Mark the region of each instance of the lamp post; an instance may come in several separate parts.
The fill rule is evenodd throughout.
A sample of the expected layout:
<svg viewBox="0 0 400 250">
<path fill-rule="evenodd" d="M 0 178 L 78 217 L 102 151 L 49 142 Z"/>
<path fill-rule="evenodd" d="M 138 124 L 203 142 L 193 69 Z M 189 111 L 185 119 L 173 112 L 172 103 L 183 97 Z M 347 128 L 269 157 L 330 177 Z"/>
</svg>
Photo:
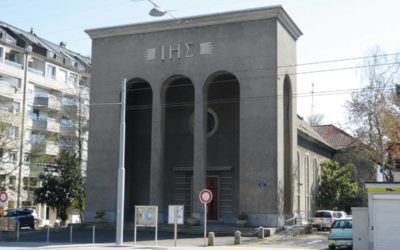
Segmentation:
<svg viewBox="0 0 400 250">
<path fill-rule="evenodd" d="M 166 14 L 170 16 L 175 19 L 178 23 L 182 23 L 183 21 L 180 19 L 171 14 L 170 13 L 170 12 L 163 9 L 159 6 L 153 1 L 152 0 L 148 0 L 154 7 L 150 10 L 149 15 L 155 17 L 160 17 L 165 15 Z"/>
<path fill-rule="evenodd" d="M 122 79 L 121 84 L 121 96 L 120 119 L 120 133 L 119 156 L 118 179 L 117 209 L 116 234 L 116 245 L 120 246 L 123 245 L 123 239 L 124 217 L 124 208 L 125 186 L 125 127 L 125 123 L 126 101 L 126 79 Z"/>
<path fill-rule="evenodd" d="M 152 0 L 148 0 L 151 4 L 153 4 L 154 8 L 150 10 L 149 15 L 154 17 L 158 17 L 163 16 L 168 12 L 164 10 L 160 7 L 154 2 Z"/>
</svg>

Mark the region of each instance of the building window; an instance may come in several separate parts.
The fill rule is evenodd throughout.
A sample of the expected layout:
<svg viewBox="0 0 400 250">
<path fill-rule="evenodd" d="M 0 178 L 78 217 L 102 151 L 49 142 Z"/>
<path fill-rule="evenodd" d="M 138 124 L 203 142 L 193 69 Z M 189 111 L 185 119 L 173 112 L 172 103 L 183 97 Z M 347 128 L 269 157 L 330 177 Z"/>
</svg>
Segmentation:
<svg viewBox="0 0 400 250">
<path fill-rule="evenodd" d="M 30 201 L 22 201 L 22 207 L 27 208 L 31 208 L 32 206 L 32 202 Z"/>
<path fill-rule="evenodd" d="M 73 121 L 70 119 L 66 117 L 62 117 L 60 121 L 61 128 L 62 127 L 66 128 L 73 127 Z"/>
<path fill-rule="evenodd" d="M 9 176 L 9 189 L 15 191 L 16 187 L 16 176 Z"/>
<path fill-rule="evenodd" d="M 10 201 L 9 199 L 8 204 L 8 209 L 12 209 L 15 208 L 15 201 Z"/>
<path fill-rule="evenodd" d="M 59 74 L 58 78 L 61 82 L 66 83 L 67 81 L 67 71 L 62 69 L 59 69 Z"/>
<path fill-rule="evenodd" d="M 16 102 L 13 102 L 13 113 L 15 114 L 19 114 L 20 112 L 20 103 Z"/>
<path fill-rule="evenodd" d="M 6 175 L 0 175 L 0 190 L 2 191 L 6 191 Z"/>
<path fill-rule="evenodd" d="M 217 130 L 219 125 L 219 121 L 218 117 L 216 113 L 213 109 L 209 108 L 208 107 L 207 114 L 207 137 L 212 137 L 210 136 L 214 135 Z M 193 134 L 194 128 L 194 114 L 193 112 L 189 119 L 189 129 Z"/>
<path fill-rule="evenodd" d="M 10 151 L 9 156 L 11 162 L 16 162 L 17 160 L 17 153 L 15 152 L 11 152 Z"/>
<path fill-rule="evenodd" d="M 56 57 L 57 57 L 55 53 L 51 51 L 47 51 L 47 57 L 51 58 L 56 59 Z"/>
<path fill-rule="evenodd" d="M 46 89 L 38 88 L 40 87 L 35 87 L 34 90 L 34 97 L 37 97 L 48 98 L 48 91 Z"/>
<path fill-rule="evenodd" d="M 3 47 L 0 47 L 0 58 L 1 62 L 3 60 L 4 50 L 3 52 Z M 0 34 L 2 34 L 1 32 Z"/>
<path fill-rule="evenodd" d="M 47 113 L 43 112 L 41 112 L 37 109 L 33 109 L 32 112 L 30 112 L 31 119 L 34 120 L 39 121 L 39 120 L 43 121 L 47 121 L 48 116 Z"/>
<path fill-rule="evenodd" d="M 77 84 L 78 82 L 78 75 L 73 73 L 70 73 L 69 78 L 69 83 L 73 85 Z"/>
<path fill-rule="evenodd" d="M 47 65 L 47 76 L 53 79 L 56 79 L 56 67 L 52 65 Z"/>
<path fill-rule="evenodd" d="M 63 95 L 62 100 L 63 105 L 75 105 L 75 101 L 73 97 L 68 96 L 64 96 Z"/>
<path fill-rule="evenodd" d="M 21 80 L 22 79 L 11 76 L 3 74 L 0 74 L 0 82 L 1 80 L 2 84 L 6 84 L 17 89 L 20 89 L 21 87 Z M 16 90 L 15 91 L 16 93 Z"/>
<path fill-rule="evenodd" d="M 30 163 L 31 161 L 31 155 L 29 153 L 25 153 L 24 156 L 24 162 L 26 163 Z"/>
<path fill-rule="evenodd" d="M 36 188 L 38 183 L 37 178 L 33 177 L 23 177 L 23 189 L 26 190 L 31 190 L 35 188 Z"/>
<path fill-rule="evenodd" d="M 14 126 L 12 126 L 9 128 L 10 132 L 9 134 L 11 138 L 15 139 L 18 138 L 18 127 Z"/>
</svg>

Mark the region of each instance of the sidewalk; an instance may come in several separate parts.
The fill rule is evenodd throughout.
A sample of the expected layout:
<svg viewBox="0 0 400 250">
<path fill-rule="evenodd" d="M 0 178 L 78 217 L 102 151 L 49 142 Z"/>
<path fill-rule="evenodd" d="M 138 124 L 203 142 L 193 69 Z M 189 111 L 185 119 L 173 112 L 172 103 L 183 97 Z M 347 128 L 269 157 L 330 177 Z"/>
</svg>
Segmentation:
<svg viewBox="0 0 400 250">
<path fill-rule="evenodd" d="M 304 250 L 307 248 L 278 248 L 274 247 L 262 246 L 254 246 L 244 245 L 236 246 L 238 245 L 222 246 L 209 247 L 191 246 L 179 246 L 175 247 L 169 246 L 162 246 L 140 245 L 134 246 L 131 244 L 125 244 L 122 246 L 117 246 L 114 244 L 99 244 L 91 245 L 93 244 L 79 245 L 43 245 L 36 243 L 11 243 L 6 246 L 1 245 L 1 249 L 10 250 L 15 250 L 38 249 L 59 249 L 90 250 L 118 250 L 125 249 L 148 250 L 198 250 L 202 249 L 217 250 L 230 250 L 234 249 L 241 250 L 261 250 L 259 249 L 267 250 L 271 249 L 288 250 Z"/>
</svg>

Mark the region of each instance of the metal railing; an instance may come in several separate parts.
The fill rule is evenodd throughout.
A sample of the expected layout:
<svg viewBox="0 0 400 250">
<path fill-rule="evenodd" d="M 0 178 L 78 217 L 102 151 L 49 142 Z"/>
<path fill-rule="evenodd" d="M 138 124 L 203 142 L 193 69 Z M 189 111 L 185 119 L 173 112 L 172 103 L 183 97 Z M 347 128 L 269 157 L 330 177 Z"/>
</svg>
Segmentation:
<svg viewBox="0 0 400 250">
<path fill-rule="evenodd" d="M 19 63 L 11 61 L 10 61 L 6 59 L 5 62 L 5 64 L 9 65 L 16 68 L 23 69 L 23 65 Z"/>
</svg>

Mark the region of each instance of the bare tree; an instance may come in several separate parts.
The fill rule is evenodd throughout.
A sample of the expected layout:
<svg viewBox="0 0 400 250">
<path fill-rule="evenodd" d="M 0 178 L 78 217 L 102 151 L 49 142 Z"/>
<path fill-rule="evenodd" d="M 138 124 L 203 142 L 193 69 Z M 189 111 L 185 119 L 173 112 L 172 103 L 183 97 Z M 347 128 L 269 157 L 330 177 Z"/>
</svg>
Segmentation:
<svg viewBox="0 0 400 250">
<path fill-rule="evenodd" d="M 13 112 L 12 107 L 9 102 L 0 102 L 1 106 L 0 113 L 0 188 L 5 191 L 5 180 L 7 176 L 14 172 L 17 168 L 13 161 L 15 160 L 12 156 L 16 156 L 17 148 L 17 142 L 16 137 L 18 134 L 17 128 L 13 126 L 13 122 L 18 118 Z"/>
<path fill-rule="evenodd" d="M 317 114 L 313 114 L 307 117 L 307 121 L 309 125 L 314 126 L 322 125 L 324 117 L 324 114 L 319 113 Z"/>
<path fill-rule="evenodd" d="M 362 142 L 359 145 L 366 148 L 367 156 L 371 160 L 377 165 L 381 165 L 385 177 L 387 181 L 391 181 L 391 170 L 393 167 L 390 158 L 391 147 L 398 142 L 399 121 L 399 107 L 395 102 L 394 95 L 395 93 L 394 86 L 399 77 L 400 60 L 396 57 L 386 55 L 381 48 L 376 47 L 366 59 L 364 64 L 368 66 L 364 68 L 361 73 L 363 88 L 352 93 L 352 99 L 346 105 L 348 113 L 348 119 L 350 127 L 358 140 Z"/>
</svg>

